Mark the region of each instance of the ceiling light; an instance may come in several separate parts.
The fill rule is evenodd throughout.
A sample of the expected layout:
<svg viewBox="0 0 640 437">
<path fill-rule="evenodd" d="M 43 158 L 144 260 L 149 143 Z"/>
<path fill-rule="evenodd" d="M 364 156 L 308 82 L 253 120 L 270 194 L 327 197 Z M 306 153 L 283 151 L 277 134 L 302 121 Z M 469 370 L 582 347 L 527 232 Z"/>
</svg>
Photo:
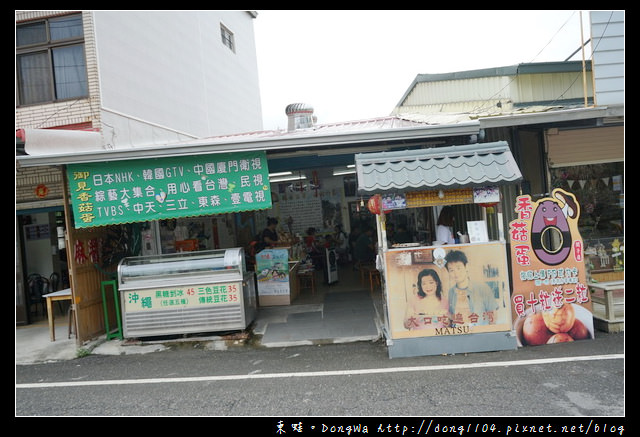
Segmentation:
<svg viewBox="0 0 640 437">
<path fill-rule="evenodd" d="M 306 175 L 293 175 L 289 176 L 284 176 L 272 178 L 268 178 L 271 183 L 278 182 L 290 181 L 299 180 L 303 180 L 307 179 Z"/>
<path fill-rule="evenodd" d="M 268 176 L 271 178 L 272 177 L 285 176 L 292 175 L 292 172 L 290 171 L 285 171 L 283 172 L 279 172 L 271 173 L 270 172 Z"/>
<path fill-rule="evenodd" d="M 346 175 L 351 174 L 355 174 L 356 172 L 354 168 L 335 168 L 333 171 L 333 176 Z"/>
</svg>

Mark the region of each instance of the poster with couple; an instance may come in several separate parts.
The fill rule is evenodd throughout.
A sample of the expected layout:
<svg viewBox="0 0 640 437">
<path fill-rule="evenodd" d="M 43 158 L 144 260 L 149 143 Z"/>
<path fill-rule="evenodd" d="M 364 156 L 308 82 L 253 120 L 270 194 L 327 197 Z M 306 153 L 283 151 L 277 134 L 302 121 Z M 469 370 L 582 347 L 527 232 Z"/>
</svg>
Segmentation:
<svg viewBox="0 0 640 437">
<path fill-rule="evenodd" d="M 509 294 L 509 276 L 505 244 L 498 242 L 476 245 L 450 245 L 392 250 L 385 253 L 386 280 L 389 305 L 389 322 L 392 338 L 402 338 L 457 335 L 467 335 L 476 333 L 510 331 L 512 326 L 511 309 Z"/>
</svg>

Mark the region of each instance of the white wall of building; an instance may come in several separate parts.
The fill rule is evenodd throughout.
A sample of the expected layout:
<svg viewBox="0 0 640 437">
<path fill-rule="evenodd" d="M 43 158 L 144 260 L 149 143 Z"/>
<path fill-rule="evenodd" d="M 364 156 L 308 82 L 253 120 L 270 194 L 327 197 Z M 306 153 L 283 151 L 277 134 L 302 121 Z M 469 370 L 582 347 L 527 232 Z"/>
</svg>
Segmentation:
<svg viewBox="0 0 640 437">
<path fill-rule="evenodd" d="M 191 137 L 204 137 L 263 129 L 253 23 L 254 18 L 246 11 L 179 11 L 93 11 L 99 75 L 102 125 L 105 143 L 116 148 L 181 140 Z M 235 53 L 222 43 L 220 28 L 221 24 L 234 33 Z"/>
<path fill-rule="evenodd" d="M 624 11 L 592 11 L 590 13 L 594 68 L 593 66 L 596 94 L 596 104 L 601 105 L 624 105 Z"/>
</svg>

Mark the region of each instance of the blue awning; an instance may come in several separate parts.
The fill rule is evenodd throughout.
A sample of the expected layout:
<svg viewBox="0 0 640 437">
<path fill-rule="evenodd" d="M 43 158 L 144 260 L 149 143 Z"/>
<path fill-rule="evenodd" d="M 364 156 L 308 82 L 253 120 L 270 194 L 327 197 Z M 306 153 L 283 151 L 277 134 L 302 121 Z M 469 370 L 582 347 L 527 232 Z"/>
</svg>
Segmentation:
<svg viewBox="0 0 640 437">
<path fill-rule="evenodd" d="M 359 154 L 355 155 L 356 170 L 359 192 L 379 193 L 388 192 L 400 192 L 437 189 L 448 189 L 497 185 L 515 183 L 523 178 L 506 141 L 498 142 L 402 151 Z"/>
</svg>

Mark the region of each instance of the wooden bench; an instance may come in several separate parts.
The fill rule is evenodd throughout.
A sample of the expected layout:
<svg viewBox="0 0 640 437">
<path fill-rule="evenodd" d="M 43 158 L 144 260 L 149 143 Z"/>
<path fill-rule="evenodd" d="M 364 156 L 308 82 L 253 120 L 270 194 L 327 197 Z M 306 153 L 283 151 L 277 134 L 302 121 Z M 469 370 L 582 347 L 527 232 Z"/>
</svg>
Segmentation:
<svg viewBox="0 0 640 437">
<path fill-rule="evenodd" d="M 589 282 L 588 285 L 591 290 L 591 301 L 595 304 L 593 309 L 594 321 L 597 327 L 607 332 L 619 332 L 624 330 L 624 281 L 606 281 L 604 282 Z M 605 309 L 602 312 L 596 305 L 600 305 Z"/>
<path fill-rule="evenodd" d="M 315 295 L 316 288 L 315 271 L 313 270 L 308 270 L 301 272 L 297 272 L 297 277 L 299 290 L 307 288 L 311 288 L 312 295 Z"/>
</svg>

